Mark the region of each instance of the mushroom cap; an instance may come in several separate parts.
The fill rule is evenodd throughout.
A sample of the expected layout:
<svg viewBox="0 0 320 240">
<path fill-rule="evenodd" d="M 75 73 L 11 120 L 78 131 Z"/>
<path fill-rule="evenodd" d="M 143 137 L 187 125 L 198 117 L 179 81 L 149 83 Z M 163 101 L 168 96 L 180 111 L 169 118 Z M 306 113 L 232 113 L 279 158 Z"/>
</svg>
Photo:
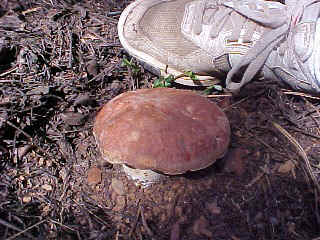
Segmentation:
<svg viewBox="0 0 320 240">
<path fill-rule="evenodd" d="M 164 88 L 153 88 L 151 89 L 143 89 L 123 93 L 110 101 L 103 107 L 96 117 L 94 125 L 93 132 L 104 160 L 114 164 L 125 164 L 136 169 L 148 169 L 171 175 L 183 173 L 202 169 L 207 167 L 224 155 L 227 150 L 230 139 L 230 126 L 227 117 L 216 104 L 201 96 L 189 90 L 180 90 Z"/>
</svg>

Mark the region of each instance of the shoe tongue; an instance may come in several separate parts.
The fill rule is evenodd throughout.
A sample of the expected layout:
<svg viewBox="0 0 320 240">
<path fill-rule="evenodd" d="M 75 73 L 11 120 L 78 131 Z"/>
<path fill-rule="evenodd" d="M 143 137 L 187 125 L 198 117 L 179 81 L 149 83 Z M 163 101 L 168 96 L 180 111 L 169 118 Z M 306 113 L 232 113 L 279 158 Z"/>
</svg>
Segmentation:
<svg viewBox="0 0 320 240">
<path fill-rule="evenodd" d="M 217 9 L 206 6 L 205 1 L 194 1 L 186 4 L 182 23 L 181 24 L 181 31 L 184 36 L 189 40 L 202 49 L 210 53 L 210 47 L 212 39 L 210 36 L 210 32 L 212 27 L 213 16 Z"/>
<path fill-rule="evenodd" d="M 195 26 L 195 22 L 197 18 L 201 14 L 201 17 L 203 13 L 198 13 L 197 12 L 199 4 L 202 4 L 198 1 L 194 1 L 187 4 L 186 3 L 183 19 L 181 26 L 182 33 L 188 37 L 188 38 L 191 37 L 192 33 L 195 32 L 201 32 L 201 29 L 195 29 L 195 27 L 201 27 L 201 25 L 199 26 Z"/>
</svg>

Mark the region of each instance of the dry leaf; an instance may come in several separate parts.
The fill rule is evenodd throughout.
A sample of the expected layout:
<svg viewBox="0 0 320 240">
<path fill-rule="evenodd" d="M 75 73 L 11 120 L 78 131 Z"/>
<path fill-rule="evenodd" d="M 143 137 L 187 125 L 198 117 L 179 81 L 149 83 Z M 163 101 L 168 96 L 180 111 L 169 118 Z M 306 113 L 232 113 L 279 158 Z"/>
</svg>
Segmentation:
<svg viewBox="0 0 320 240">
<path fill-rule="evenodd" d="M 101 175 L 101 171 L 100 169 L 96 167 L 93 167 L 88 170 L 88 174 L 87 178 L 89 186 L 90 185 L 94 185 L 100 183 L 101 181 L 102 176 Z"/>
<path fill-rule="evenodd" d="M 296 165 L 292 162 L 294 161 L 289 160 L 285 162 L 279 166 L 278 171 L 280 173 L 287 173 L 293 170 L 294 170 L 295 166 Z"/>
<path fill-rule="evenodd" d="M 113 178 L 111 184 L 111 188 L 119 195 L 124 195 L 125 193 L 125 187 L 122 181 L 121 181 L 117 179 Z"/>
</svg>

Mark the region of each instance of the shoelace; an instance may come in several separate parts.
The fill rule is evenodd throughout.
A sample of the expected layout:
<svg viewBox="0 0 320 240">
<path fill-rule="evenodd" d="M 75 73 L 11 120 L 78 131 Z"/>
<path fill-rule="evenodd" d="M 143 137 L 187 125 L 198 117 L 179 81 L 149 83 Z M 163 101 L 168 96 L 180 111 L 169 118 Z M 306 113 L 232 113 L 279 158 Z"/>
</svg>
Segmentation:
<svg viewBox="0 0 320 240">
<path fill-rule="evenodd" d="M 253 48 L 251 48 L 238 64 L 233 67 L 227 76 L 226 82 L 227 88 L 231 91 L 237 91 L 245 84 L 249 82 L 257 73 L 261 69 L 273 48 L 290 35 L 290 32 L 299 21 L 307 7 L 312 5 L 312 12 L 315 14 L 311 14 L 310 21 L 316 22 L 317 20 L 320 9 L 319 0 L 298 0 L 296 1 L 292 0 L 286 2 L 287 6 L 287 12 L 283 14 L 283 17 L 275 17 L 267 18 L 258 16 L 256 11 L 250 11 L 250 9 L 241 7 L 241 5 L 229 6 L 234 10 L 239 13 L 246 16 L 251 19 L 273 29 L 263 36 L 256 44 Z M 301 59 L 294 53 L 293 49 L 294 45 L 289 43 L 287 46 L 290 52 L 294 54 L 300 69 L 308 79 L 308 82 L 313 83 L 311 74 L 307 69 L 303 67 L 303 61 L 306 59 Z M 246 65 L 247 67 L 239 83 L 232 81 L 233 75 Z M 224 4 L 228 7 L 228 2 Z"/>
<path fill-rule="evenodd" d="M 264 34 L 261 38 L 241 59 L 241 61 L 232 67 L 227 76 L 226 81 L 227 89 L 234 92 L 239 90 L 242 86 L 251 81 L 263 66 L 271 52 L 276 46 L 292 35 L 290 33 L 303 15 L 307 12 L 309 22 L 316 22 L 320 11 L 320 0 L 286 0 L 286 7 L 281 5 L 284 12 L 280 15 L 274 16 L 269 16 L 269 8 L 265 1 L 257 0 L 253 0 L 239 1 L 235 0 L 221 1 L 214 1 L 206 0 L 198 4 L 197 12 L 204 12 L 206 8 L 210 8 L 214 9 L 221 5 L 229 7 L 223 11 L 220 11 L 218 17 L 217 15 L 218 11 L 214 11 L 215 16 L 214 23 L 220 23 L 218 26 L 213 24 L 210 30 L 210 36 L 213 37 L 217 36 L 223 27 L 223 26 L 230 14 L 234 11 L 262 25 L 271 29 L 271 30 Z M 307 69 L 303 67 L 303 62 L 307 59 L 300 59 L 300 57 L 294 54 L 295 57 L 300 69 L 307 78 L 309 83 L 313 83 L 311 74 Z M 195 20 L 194 18 L 194 26 L 193 31 L 198 35 L 201 31 L 201 22 L 203 17 L 199 14 Z M 235 74 L 241 70 L 239 69 L 245 69 L 240 82 L 233 82 L 232 80 Z M 288 48 L 290 52 L 294 53 L 294 45 L 289 43 L 286 47 Z M 256 11 L 255 7 L 258 3 L 263 10 Z M 240 30 L 242 27 L 241 25 L 239 29 L 235 29 L 237 35 L 240 36 Z M 312 10 L 310 7 L 312 4 Z"/>
</svg>

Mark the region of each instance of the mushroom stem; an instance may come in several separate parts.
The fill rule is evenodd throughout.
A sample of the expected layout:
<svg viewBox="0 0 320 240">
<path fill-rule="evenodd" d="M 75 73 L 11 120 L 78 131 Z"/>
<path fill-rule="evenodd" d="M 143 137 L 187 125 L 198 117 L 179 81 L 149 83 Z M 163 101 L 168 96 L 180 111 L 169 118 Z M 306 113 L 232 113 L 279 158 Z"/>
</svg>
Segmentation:
<svg viewBox="0 0 320 240">
<path fill-rule="evenodd" d="M 159 182 L 162 177 L 163 179 L 164 175 L 162 174 L 160 174 L 151 170 L 147 170 L 135 169 L 123 164 L 123 169 L 127 176 L 133 180 L 137 186 L 142 186 L 140 187 L 144 188 L 148 187 L 154 183 Z"/>
</svg>

